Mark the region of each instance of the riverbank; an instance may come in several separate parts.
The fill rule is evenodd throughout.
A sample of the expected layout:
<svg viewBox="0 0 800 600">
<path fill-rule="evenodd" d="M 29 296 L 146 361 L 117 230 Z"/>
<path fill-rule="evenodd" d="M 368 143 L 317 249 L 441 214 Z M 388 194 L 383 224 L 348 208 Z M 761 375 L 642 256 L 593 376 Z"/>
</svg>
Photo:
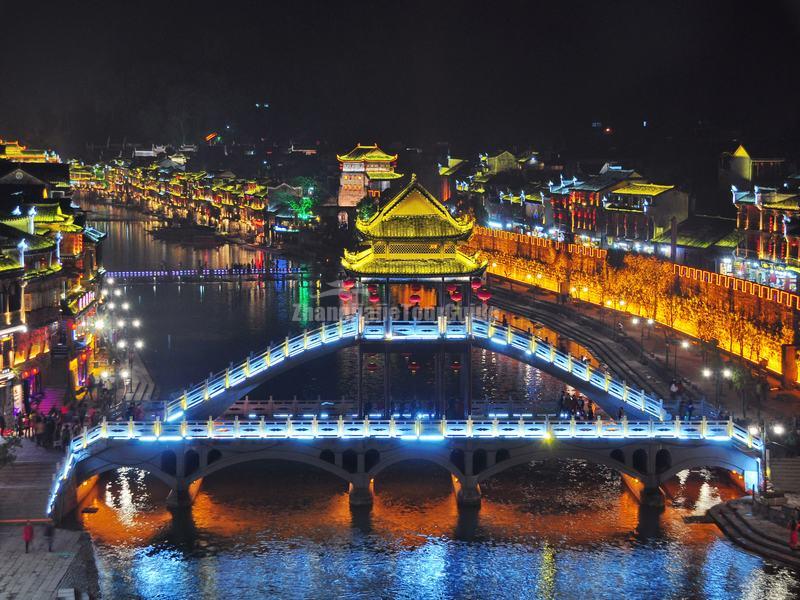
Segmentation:
<svg viewBox="0 0 800 600">
<path fill-rule="evenodd" d="M 789 546 L 788 513 L 797 507 L 796 502 L 779 507 L 767 505 L 750 497 L 746 497 L 716 505 L 709 510 L 708 514 L 726 536 L 736 544 L 752 553 L 788 566 L 800 571 L 800 550 L 793 551 Z"/>
<path fill-rule="evenodd" d="M 60 589 L 69 588 L 97 597 L 100 589 L 91 538 L 84 532 L 56 528 L 52 552 L 48 552 L 47 543 L 44 537 L 45 511 L 54 473 L 64 456 L 60 450 L 46 449 L 36 446 L 33 441 L 25 439 L 17 450 L 15 462 L 0 469 L 0 598 L 7 599 L 52 598 Z M 34 541 L 29 553 L 25 555 L 21 529 L 26 520 L 31 520 L 34 527 Z"/>
</svg>

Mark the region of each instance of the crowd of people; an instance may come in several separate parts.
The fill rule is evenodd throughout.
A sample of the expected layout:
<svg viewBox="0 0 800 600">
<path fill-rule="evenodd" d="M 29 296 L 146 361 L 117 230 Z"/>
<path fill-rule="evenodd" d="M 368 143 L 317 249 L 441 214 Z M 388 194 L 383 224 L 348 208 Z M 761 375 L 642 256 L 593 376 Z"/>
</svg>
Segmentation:
<svg viewBox="0 0 800 600">
<path fill-rule="evenodd" d="M 566 390 L 561 393 L 558 402 L 557 413 L 561 419 L 569 419 L 573 418 L 580 421 L 590 421 L 595 419 L 597 414 L 597 408 L 594 402 L 585 396 L 572 392 L 567 392 Z"/>
</svg>

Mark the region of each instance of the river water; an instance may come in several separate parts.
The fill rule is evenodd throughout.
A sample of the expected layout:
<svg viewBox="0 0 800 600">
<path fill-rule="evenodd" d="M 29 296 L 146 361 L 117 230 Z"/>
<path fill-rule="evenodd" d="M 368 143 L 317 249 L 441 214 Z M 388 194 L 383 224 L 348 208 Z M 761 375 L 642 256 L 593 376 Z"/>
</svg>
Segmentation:
<svg viewBox="0 0 800 600">
<path fill-rule="evenodd" d="M 139 470 L 122 470 L 102 480 L 82 506 L 95 512 L 79 512 L 74 519 L 93 536 L 104 598 L 636 598 L 792 598 L 800 594 L 796 574 L 735 548 L 710 524 L 686 524 L 683 519 L 738 494 L 721 474 L 703 470 L 684 472 L 670 484 L 668 505 L 663 514 L 640 508 L 613 471 L 578 461 L 555 461 L 515 467 L 485 483 L 481 511 L 457 511 L 449 474 L 433 464 L 402 463 L 386 469 L 375 482 L 375 504 L 371 512 L 351 511 L 343 484 L 325 472 L 279 463 L 251 463 L 206 477 L 191 512 L 173 515 L 164 508 L 168 489 Z M 172 391 L 305 324 L 292 320 L 294 305 L 322 302 L 315 288 L 286 282 L 266 284 L 129 286 L 125 291 L 135 314 L 143 320 L 144 359 L 162 390 Z M 103 250 L 108 270 L 198 264 L 221 265 L 269 258 L 239 246 L 197 251 L 153 240 L 143 222 L 102 220 L 95 225 L 110 233 Z M 548 412 L 562 385 L 533 369 L 486 352 L 473 355 L 476 393 L 528 402 L 531 410 Z M 346 351 L 276 380 L 259 393 L 280 398 L 339 398 L 353 393 L 355 353 Z M 422 398 L 428 386 L 424 355 L 422 371 L 414 376 L 402 367 L 409 357 L 396 357 L 394 395 Z M 94 207 L 102 216 L 129 217 L 127 211 Z M 320 291 L 332 275 L 322 264 L 312 267 L 322 274 Z M 366 376 L 365 391 L 379 393 L 380 383 Z"/>
</svg>

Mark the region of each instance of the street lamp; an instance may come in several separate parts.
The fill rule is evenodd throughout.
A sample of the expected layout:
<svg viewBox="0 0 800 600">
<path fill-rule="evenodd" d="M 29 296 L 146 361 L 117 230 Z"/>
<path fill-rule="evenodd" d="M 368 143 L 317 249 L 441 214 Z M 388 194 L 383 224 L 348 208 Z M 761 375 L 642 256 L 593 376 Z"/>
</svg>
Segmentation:
<svg viewBox="0 0 800 600">
<path fill-rule="evenodd" d="M 135 328 L 139 328 L 141 324 L 141 320 L 139 319 L 134 319 L 132 322 L 132 326 Z"/>
<path fill-rule="evenodd" d="M 125 349 L 127 346 L 127 341 L 124 339 L 122 339 L 117 342 L 117 347 L 121 349 Z"/>
<path fill-rule="evenodd" d="M 139 339 L 140 340 L 136 340 L 135 344 L 135 348 L 139 350 L 140 350 L 143 348 L 144 344 L 143 340 Z"/>
<path fill-rule="evenodd" d="M 121 306 L 122 310 L 126 311 L 129 310 L 130 306 L 131 305 L 127 302 L 124 302 Z"/>
<path fill-rule="evenodd" d="M 114 289 L 113 294 L 114 296 L 119 297 L 122 295 L 122 291 L 118 288 L 116 289 Z"/>
<path fill-rule="evenodd" d="M 112 311 L 115 310 L 116 306 L 117 305 L 113 302 L 110 302 L 108 305 L 108 309 Z"/>
</svg>

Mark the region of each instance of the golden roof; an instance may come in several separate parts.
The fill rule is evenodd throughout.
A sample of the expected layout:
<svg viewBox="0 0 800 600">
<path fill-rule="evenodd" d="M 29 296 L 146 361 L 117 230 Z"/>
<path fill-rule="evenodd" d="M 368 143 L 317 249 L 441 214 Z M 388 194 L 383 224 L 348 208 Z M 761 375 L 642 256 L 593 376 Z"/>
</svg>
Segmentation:
<svg viewBox="0 0 800 600">
<path fill-rule="evenodd" d="M 341 162 L 392 162 L 397 160 L 397 155 L 390 155 L 381 150 L 376 143 L 372 145 L 365 145 L 359 144 L 352 150 L 346 154 L 342 155 L 337 155 L 337 159 Z"/>
<path fill-rule="evenodd" d="M 660 185 L 648 183 L 641 183 L 631 182 L 624 186 L 613 190 L 609 193 L 617 194 L 628 195 L 655 196 L 675 188 L 671 185 Z"/>
<path fill-rule="evenodd" d="M 410 183 L 397 193 L 391 200 L 369 219 L 365 221 L 359 218 L 356 223 L 356 227 L 366 238 L 463 238 L 470 235 L 475 221 L 469 217 L 455 218 L 444 205 L 417 181 L 416 176 L 412 175 Z"/>
</svg>

